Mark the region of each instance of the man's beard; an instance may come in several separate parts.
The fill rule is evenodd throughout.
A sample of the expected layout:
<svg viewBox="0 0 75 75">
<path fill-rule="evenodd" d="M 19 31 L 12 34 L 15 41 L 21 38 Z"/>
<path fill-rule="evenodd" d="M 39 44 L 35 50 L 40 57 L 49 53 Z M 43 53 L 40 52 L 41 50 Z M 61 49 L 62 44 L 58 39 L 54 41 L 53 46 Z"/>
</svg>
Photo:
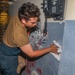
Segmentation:
<svg viewBox="0 0 75 75">
<path fill-rule="evenodd" d="M 27 27 L 26 26 L 27 32 L 29 32 L 31 33 L 39 29 L 39 27 L 37 26 L 31 28 Z"/>
</svg>

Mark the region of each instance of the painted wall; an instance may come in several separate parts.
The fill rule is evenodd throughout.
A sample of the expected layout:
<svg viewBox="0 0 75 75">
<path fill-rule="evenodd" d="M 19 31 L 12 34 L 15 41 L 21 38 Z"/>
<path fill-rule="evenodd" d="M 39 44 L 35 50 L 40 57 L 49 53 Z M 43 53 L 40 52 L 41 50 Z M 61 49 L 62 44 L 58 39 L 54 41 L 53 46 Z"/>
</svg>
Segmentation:
<svg viewBox="0 0 75 75">
<path fill-rule="evenodd" d="M 65 21 L 66 20 L 75 20 L 75 0 L 67 0 L 66 9 L 65 7 L 66 13 Z"/>
<path fill-rule="evenodd" d="M 64 33 L 63 40 L 62 51 L 60 63 L 59 67 L 59 71 L 58 75 L 75 75 L 75 59 L 74 61 L 75 55 L 75 47 L 74 49 L 75 45 L 75 38 L 74 40 L 75 36 L 75 21 L 73 20 L 69 20 L 65 22 L 67 23 L 66 24 L 64 28 Z"/>
</svg>

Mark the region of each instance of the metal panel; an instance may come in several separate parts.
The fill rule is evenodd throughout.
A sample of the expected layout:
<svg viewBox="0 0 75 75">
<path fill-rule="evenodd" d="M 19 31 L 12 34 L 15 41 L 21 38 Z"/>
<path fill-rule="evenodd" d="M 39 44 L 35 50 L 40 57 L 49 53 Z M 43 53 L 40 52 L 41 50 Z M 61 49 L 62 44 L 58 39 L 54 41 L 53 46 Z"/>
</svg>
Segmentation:
<svg viewBox="0 0 75 75">
<path fill-rule="evenodd" d="M 26 71 L 23 71 L 21 75 L 58 75 L 59 61 L 50 53 L 48 54 L 47 54 L 43 56 L 36 59 L 30 60 L 28 60 L 28 64 L 25 70 Z M 62 42 L 64 27 L 64 22 L 60 24 L 59 22 L 54 23 L 52 22 L 53 23 L 48 23 L 48 28 L 47 26 L 48 31 L 48 35 L 47 39 L 44 40 L 40 45 L 44 47 L 42 48 L 50 46 L 51 43 L 52 45 L 53 41 L 54 40 L 55 40 L 61 44 Z M 35 36 L 38 34 L 34 35 Z M 43 38 L 42 36 L 42 38 L 41 41 Z M 34 40 L 36 41 L 35 38 Z"/>
</svg>

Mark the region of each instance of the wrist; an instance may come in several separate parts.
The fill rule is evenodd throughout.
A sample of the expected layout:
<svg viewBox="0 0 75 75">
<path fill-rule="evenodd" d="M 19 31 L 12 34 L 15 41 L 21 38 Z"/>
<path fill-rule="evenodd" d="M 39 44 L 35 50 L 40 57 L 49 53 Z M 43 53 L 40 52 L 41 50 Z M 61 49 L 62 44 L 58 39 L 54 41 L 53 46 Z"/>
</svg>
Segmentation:
<svg viewBox="0 0 75 75">
<path fill-rule="evenodd" d="M 49 46 L 48 52 L 51 52 L 51 48 Z"/>
</svg>

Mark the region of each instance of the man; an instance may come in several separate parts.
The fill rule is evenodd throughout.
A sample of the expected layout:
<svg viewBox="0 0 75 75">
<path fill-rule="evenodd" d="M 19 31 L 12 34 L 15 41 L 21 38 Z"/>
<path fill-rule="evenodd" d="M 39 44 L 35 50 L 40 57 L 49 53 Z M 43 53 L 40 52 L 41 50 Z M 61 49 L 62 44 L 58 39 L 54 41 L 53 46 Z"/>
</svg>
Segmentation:
<svg viewBox="0 0 75 75">
<path fill-rule="evenodd" d="M 1 70 L 2 70 L 4 75 L 18 75 L 16 71 L 18 64 L 18 56 L 21 50 L 23 52 L 31 58 L 38 57 L 47 53 L 52 52 L 56 54 L 58 54 L 57 49 L 58 47 L 53 44 L 50 46 L 50 47 L 38 50 L 33 51 L 35 50 L 33 50 L 31 45 L 30 45 L 27 32 L 27 28 L 31 28 L 36 26 L 38 21 L 39 21 L 40 12 L 37 6 L 29 2 L 25 3 L 19 8 L 18 15 L 11 18 L 9 22 L 8 26 L 5 33 L 3 37 L 3 41 L 1 45 L 0 46 L 0 62 Z"/>
</svg>

